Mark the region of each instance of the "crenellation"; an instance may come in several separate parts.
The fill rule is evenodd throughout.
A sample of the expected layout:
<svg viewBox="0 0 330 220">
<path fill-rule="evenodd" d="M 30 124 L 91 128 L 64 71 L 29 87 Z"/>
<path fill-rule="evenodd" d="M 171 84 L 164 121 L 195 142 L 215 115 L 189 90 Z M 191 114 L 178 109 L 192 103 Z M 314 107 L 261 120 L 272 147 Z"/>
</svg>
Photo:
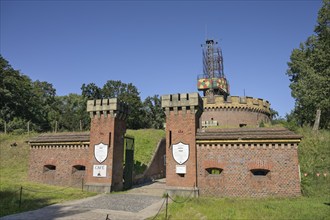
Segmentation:
<svg viewBox="0 0 330 220">
<path fill-rule="evenodd" d="M 215 100 L 215 102 L 211 104 L 207 102 L 207 97 L 203 97 L 204 110 L 205 109 L 244 109 L 249 110 L 249 109 L 262 112 L 269 116 L 270 112 L 270 105 L 268 101 L 259 98 L 255 98 L 247 96 L 228 96 L 226 101 L 223 96 L 214 96 Z"/>
<path fill-rule="evenodd" d="M 198 93 L 182 93 L 178 94 L 164 95 L 161 98 L 161 105 L 167 115 L 169 115 L 170 111 L 174 111 L 174 114 L 177 115 L 179 110 L 183 113 L 181 114 L 186 114 L 187 110 L 189 110 L 193 114 L 201 114 L 202 112 L 203 101 L 202 100 Z"/>
<path fill-rule="evenodd" d="M 109 115 L 112 117 L 117 117 L 121 119 L 125 120 L 128 114 L 128 105 L 125 103 L 120 101 L 116 98 L 112 98 L 110 99 L 106 99 L 88 100 L 87 105 L 87 112 L 91 113 L 90 114 L 91 119 L 92 118 L 97 115 L 97 119 L 101 117 L 102 114 L 105 119 Z"/>
</svg>

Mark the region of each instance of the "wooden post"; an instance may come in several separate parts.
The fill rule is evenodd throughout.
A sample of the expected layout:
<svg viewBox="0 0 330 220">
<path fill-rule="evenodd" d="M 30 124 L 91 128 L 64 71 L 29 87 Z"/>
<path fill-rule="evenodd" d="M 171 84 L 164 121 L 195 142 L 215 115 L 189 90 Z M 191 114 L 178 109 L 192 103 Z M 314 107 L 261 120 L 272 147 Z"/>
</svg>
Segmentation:
<svg viewBox="0 0 330 220">
<path fill-rule="evenodd" d="M 168 198 L 169 196 L 167 192 L 166 197 L 166 208 L 165 219 L 167 220 L 168 210 Z"/>
<path fill-rule="evenodd" d="M 57 133 L 58 122 L 56 120 L 55 122 L 55 127 L 54 132 Z"/>
<path fill-rule="evenodd" d="M 321 110 L 319 108 L 316 113 L 315 122 L 314 121 L 313 131 L 315 131 L 319 129 L 320 119 L 321 114 Z"/>
<path fill-rule="evenodd" d="M 7 134 L 7 125 L 5 120 L 4 123 L 4 133 Z"/>
<path fill-rule="evenodd" d="M 84 183 L 84 178 L 82 178 L 81 183 L 81 187 L 83 193 Z"/>
<path fill-rule="evenodd" d="M 80 120 L 80 131 L 82 131 L 82 120 Z"/>
<path fill-rule="evenodd" d="M 28 134 L 30 134 L 30 120 L 29 122 L 28 120 L 27 125 Z"/>
<path fill-rule="evenodd" d="M 23 187 L 21 185 L 20 191 L 19 204 L 19 208 L 21 208 L 22 196 Z"/>
</svg>

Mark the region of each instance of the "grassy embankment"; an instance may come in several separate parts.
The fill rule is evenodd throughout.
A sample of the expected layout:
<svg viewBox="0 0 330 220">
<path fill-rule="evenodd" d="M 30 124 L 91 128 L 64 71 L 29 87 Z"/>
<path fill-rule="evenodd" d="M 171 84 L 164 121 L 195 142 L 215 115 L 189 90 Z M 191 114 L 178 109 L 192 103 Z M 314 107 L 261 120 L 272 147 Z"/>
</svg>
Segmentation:
<svg viewBox="0 0 330 220">
<path fill-rule="evenodd" d="M 28 163 L 29 147 L 26 141 L 37 134 L 27 135 L 8 135 L 0 134 L 0 216 L 26 211 L 65 201 L 78 199 L 87 197 L 95 194 L 94 193 L 82 192 L 82 190 L 77 188 L 66 188 L 30 182 L 28 180 Z M 21 188 L 22 186 L 21 203 L 20 205 L 20 196 Z M 10 146 L 14 143 L 18 146 Z"/>
<path fill-rule="evenodd" d="M 135 139 L 134 159 L 135 163 L 134 165 L 134 169 L 137 175 L 138 174 L 143 173 L 149 163 L 150 162 L 155 151 L 159 141 L 164 137 L 165 137 L 165 131 L 163 130 L 149 129 L 142 129 L 140 130 L 127 130 L 127 135 L 133 136 Z"/>
<path fill-rule="evenodd" d="M 28 181 L 28 167 L 29 147 L 26 141 L 39 134 L 23 135 L 9 135 L 0 134 L 0 217 L 14 213 L 37 209 L 52 204 L 59 203 L 64 201 L 73 200 L 95 195 L 95 193 L 82 192 L 82 190 L 78 188 L 52 186 Z M 165 132 L 160 130 L 137 130 L 139 131 L 128 130 L 127 133 L 135 137 L 135 158 L 138 170 L 139 169 L 145 168 L 148 163 L 151 159 L 158 142 L 161 138 L 165 136 Z M 23 186 L 22 194 L 21 207 L 19 207 L 20 195 L 20 190 Z M 10 146 L 14 143 L 18 146 Z"/>
<path fill-rule="evenodd" d="M 168 215 L 171 219 L 330 219 L 330 131 L 324 131 L 312 132 L 310 128 L 306 127 L 296 130 L 296 132 L 305 136 L 299 146 L 299 158 L 302 176 L 302 190 L 303 196 L 298 198 L 266 198 L 262 199 L 234 198 L 205 198 L 191 199 L 186 202 L 180 203 L 173 203 L 169 204 Z M 165 211 L 162 211 L 157 219 L 164 219 Z M 175 198 L 179 201 L 184 201 L 184 198 Z"/>
</svg>

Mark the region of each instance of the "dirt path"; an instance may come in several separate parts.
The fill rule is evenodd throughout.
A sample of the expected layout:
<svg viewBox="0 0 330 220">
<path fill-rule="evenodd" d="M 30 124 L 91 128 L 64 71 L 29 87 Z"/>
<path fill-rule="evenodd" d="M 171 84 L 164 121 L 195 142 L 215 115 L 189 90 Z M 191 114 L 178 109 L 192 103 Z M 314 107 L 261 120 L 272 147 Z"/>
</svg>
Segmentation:
<svg viewBox="0 0 330 220">
<path fill-rule="evenodd" d="M 102 194 L 92 197 L 80 200 L 57 204 L 45 207 L 37 210 L 11 215 L 0 218 L 2 220 L 95 220 L 106 220 L 107 215 L 110 220 L 131 219 L 145 219 L 156 215 L 162 205 L 164 200 L 162 197 L 165 191 L 165 183 L 163 179 L 149 184 L 134 188 L 124 193 Z"/>
</svg>

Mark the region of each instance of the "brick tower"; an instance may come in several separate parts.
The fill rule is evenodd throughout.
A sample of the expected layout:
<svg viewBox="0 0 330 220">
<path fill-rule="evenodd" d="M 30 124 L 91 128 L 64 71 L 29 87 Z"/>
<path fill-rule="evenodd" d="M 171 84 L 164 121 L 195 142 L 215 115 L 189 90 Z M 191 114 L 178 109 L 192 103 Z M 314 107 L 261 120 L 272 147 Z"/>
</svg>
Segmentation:
<svg viewBox="0 0 330 220">
<path fill-rule="evenodd" d="M 122 190 L 123 186 L 123 164 L 124 142 L 124 137 L 126 130 L 126 124 L 125 120 L 127 116 L 128 110 L 127 105 L 119 101 L 115 98 L 109 99 L 89 100 L 87 104 L 87 110 L 90 114 L 91 121 L 90 136 L 90 144 L 88 158 L 89 163 L 86 169 L 87 173 L 85 186 L 88 191 L 104 192 L 117 191 Z"/>
<path fill-rule="evenodd" d="M 185 195 L 189 194 L 196 189 L 197 181 L 197 166 L 196 143 L 196 133 L 199 126 L 199 118 L 202 112 L 202 100 L 198 93 L 184 93 L 182 94 L 166 95 L 162 96 L 162 107 L 166 114 L 166 183 L 167 191 L 171 194 L 181 194 Z"/>
</svg>

